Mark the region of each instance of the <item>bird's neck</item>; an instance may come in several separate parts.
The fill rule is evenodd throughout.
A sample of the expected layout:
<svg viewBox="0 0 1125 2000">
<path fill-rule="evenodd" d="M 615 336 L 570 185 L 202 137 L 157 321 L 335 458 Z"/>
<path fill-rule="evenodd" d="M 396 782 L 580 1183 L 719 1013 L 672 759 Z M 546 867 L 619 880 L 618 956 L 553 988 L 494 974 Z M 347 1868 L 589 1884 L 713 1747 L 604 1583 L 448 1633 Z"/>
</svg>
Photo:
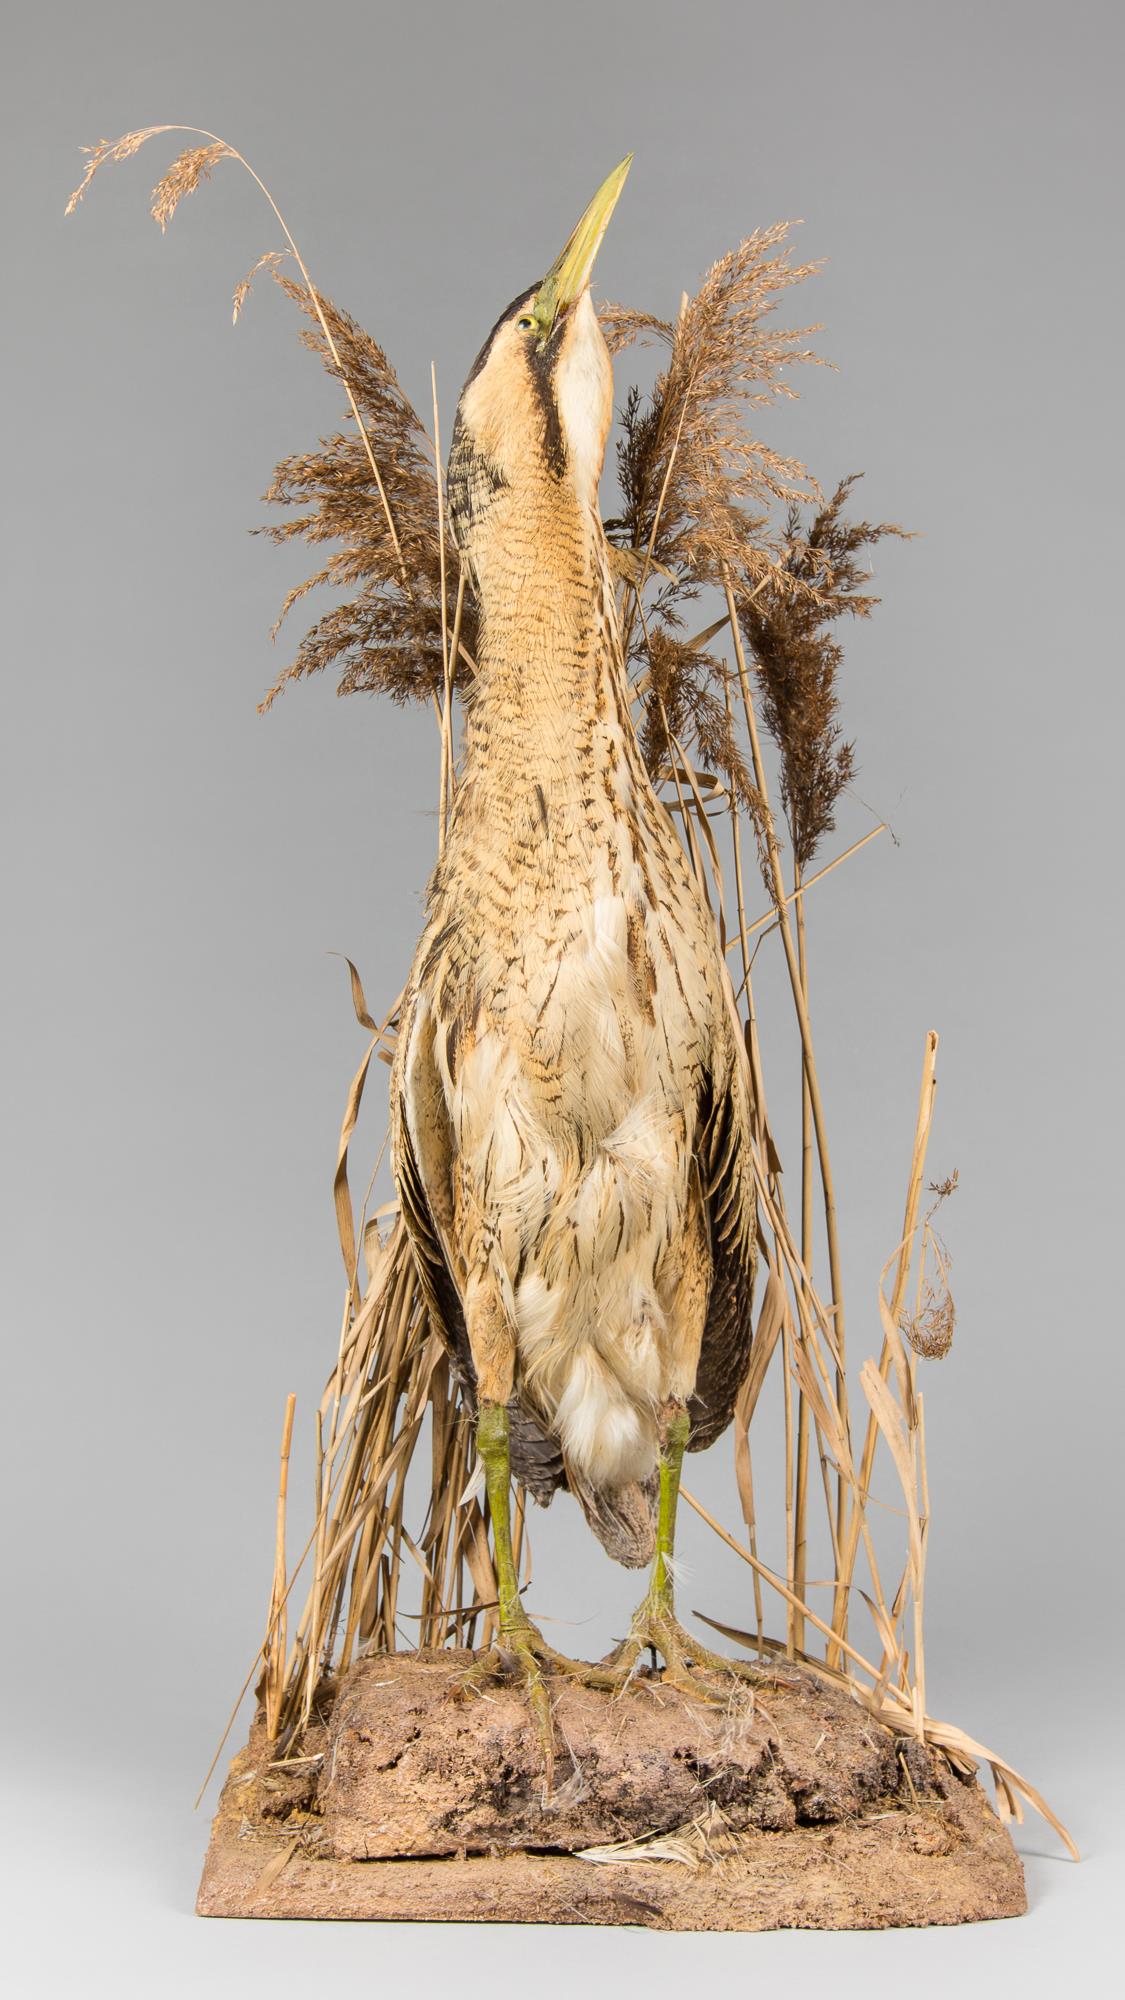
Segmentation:
<svg viewBox="0 0 1125 2000">
<path fill-rule="evenodd" d="M 596 511 L 558 488 L 521 506 L 513 505 L 475 558 L 481 618 L 477 682 L 467 709 L 464 772 L 477 792 L 527 782 L 558 790 L 585 789 L 605 760 L 607 732 L 629 766 L 640 760 L 629 715 L 628 691 L 616 629 L 614 600 L 603 533 Z"/>
</svg>

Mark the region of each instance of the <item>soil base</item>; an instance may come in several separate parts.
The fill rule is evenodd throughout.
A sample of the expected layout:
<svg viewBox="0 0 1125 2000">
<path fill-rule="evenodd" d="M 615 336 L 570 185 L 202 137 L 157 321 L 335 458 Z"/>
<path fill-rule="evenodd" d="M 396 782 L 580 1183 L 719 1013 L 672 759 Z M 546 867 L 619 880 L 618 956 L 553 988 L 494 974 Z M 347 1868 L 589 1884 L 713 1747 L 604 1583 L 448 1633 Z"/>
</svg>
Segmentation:
<svg viewBox="0 0 1125 2000">
<path fill-rule="evenodd" d="M 780 1664 L 713 1703 L 686 1695 L 645 1674 L 619 1699 L 555 1678 L 550 1684 L 557 1750 L 553 1784 L 546 1788 L 540 1742 L 518 1680 L 463 1695 L 459 1685 L 470 1655 L 447 1653 L 369 1657 L 324 1691 L 315 1720 L 295 1745 L 269 1745 L 260 1719 L 231 1767 L 214 1822 L 196 1908 L 207 1916 L 625 1924 L 689 1931 L 946 1925 L 1024 1913 L 1026 1900 L 1020 1860 L 979 1785 L 956 1774 L 943 1756 L 884 1730 L 842 1692 L 803 1668 Z"/>
</svg>

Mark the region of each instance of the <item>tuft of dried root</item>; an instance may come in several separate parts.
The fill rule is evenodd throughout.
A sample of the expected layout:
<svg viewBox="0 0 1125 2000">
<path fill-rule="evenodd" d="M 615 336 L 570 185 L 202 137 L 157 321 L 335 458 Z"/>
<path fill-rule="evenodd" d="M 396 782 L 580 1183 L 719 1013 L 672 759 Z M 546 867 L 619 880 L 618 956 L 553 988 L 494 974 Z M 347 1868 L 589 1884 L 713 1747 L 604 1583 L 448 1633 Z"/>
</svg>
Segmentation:
<svg viewBox="0 0 1125 2000">
<path fill-rule="evenodd" d="M 899 1331 L 917 1354 L 930 1359 L 944 1358 L 952 1346 L 956 1321 L 956 1312 L 949 1282 L 950 1255 L 946 1246 L 932 1226 L 932 1218 L 958 1186 L 959 1173 L 955 1170 L 943 1182 L 930 1184 L 930 1190 L 936 1198 L 923 1220 L 921 1258 L 913 1308 L 904 1309 L 898 1321 Z"/>
</svg>

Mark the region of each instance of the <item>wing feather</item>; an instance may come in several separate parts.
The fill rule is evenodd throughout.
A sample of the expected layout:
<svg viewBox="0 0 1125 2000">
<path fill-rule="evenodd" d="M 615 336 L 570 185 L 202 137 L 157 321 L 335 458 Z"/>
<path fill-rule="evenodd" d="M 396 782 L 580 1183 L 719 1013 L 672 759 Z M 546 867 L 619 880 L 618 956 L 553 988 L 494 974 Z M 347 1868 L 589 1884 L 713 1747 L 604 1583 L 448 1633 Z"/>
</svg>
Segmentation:
<svg viewBox="0 0 1125 2000">
<path fill-rule="evenodd" d="M 452 1214 L 452 1132 L 433 1053 L 433 1025 L 417 994 L 405 1009 L 391 1090 L 392 1158 L 402 1215 L 412 1247 L 420 1286 L 431 1322 L 446 1348 L 469 1414 L 476 1412 L 476 1379 L 462 1301 L 447 1246 Z M 509 1405 L 510 1453 L 513 1476 L 544 1506 L 566 1481 L 561 1446 L 517 1397 Z"/>
<path fill-rule="evenodd" d="M 700 1109 L 696 1162 L 702 1199 L 710 1237 L 712 1279 L 694 1395 L 689 1404 L 691 1423 L 688 1450 L 702 1450 L 712 1443 L 731 1422 L 739 1390 L 747 1372 L 753 1335 L 753 1297 L 757 1260 L 757 1217 L 751 1156 L 749 1084 L 739 1050 L 728 1033 L 705 1082 Z"/>
</svg>

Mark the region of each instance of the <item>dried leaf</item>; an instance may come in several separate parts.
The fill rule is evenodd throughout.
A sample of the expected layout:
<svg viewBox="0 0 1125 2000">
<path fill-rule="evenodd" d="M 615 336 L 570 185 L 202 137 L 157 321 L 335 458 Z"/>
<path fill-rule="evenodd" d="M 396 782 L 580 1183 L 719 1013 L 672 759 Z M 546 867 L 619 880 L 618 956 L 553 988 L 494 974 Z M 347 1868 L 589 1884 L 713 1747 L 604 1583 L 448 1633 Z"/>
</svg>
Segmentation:
<svg viewBox="0 0 1125 2000">
<path fill-rule="evenodd" d="M 250 1893 L 252 1900 L 265 1894 L 277 1881 L 300 1844 L 300 1835 L 292 1838 L 285 1847 L 271 1856 L 254 1883 Z"/>
</svg>

